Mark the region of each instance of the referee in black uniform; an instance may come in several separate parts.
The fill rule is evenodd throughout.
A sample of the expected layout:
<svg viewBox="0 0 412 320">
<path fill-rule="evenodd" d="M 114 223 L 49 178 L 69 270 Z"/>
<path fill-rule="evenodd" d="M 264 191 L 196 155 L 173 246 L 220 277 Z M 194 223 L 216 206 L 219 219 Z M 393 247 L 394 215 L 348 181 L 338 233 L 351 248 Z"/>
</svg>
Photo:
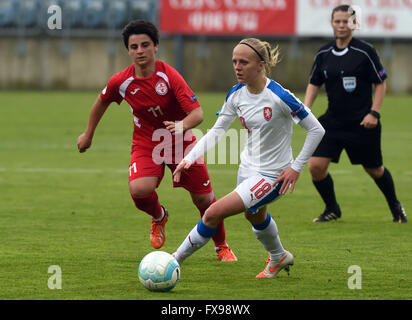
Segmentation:
<svg viewBox="0 0 412 320">
<path fill-rule="evenodd" d="M 380 110 L 386 90 L 385 80 L 387 76 L 375 49 L 370 44 L 352 37 L 352 24 L 355 20 L 355 13 L 349 5 L 342 5 L 335 8 L 332 13 L 332 26 L 336 39 L 320 49 L 316 55 L 305 97 L 305 105 L 311 107 L 318 93 L 320 86 L 324 83 L 329 103 L 327 112 L 318 119 L 327 132 L 309 162 L 309 169 L 311 173 L 313 182 L 325 203 L 325 211 L 313 222 L 325 222 L 340 218 L 342 213 L 336 199 L 332 178 L 328 171 L 328 167 L 331 161 L 337 163 L 343 149 L 345 149 L 352 164 L 361 164 L 365 170 L 373 179 L 386 198 L 393 217 L 393 222 L 406 223 L 407 219 L 405 212 L 396 195 L 393 179 L 388 169 L 383 166 L 381 150 L 381 137 Z M 375 85 L 374 94 L 371 85 Z"/>
</svg>

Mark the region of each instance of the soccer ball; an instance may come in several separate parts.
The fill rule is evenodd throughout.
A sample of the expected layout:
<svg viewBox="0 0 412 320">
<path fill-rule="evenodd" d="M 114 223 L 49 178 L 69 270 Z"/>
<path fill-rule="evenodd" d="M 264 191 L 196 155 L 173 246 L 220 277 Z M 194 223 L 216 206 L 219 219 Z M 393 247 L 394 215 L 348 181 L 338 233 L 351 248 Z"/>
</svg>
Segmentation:
<svg viewBox="0 0 412 320">
<path fill-rule="evenodd" d="M 153 251 L 145 256 L 141 261 L 139 265 L 138 272 L 139 279 L 145 288 L 151 291 L 169 291 L 175 287 L 180 277 L 180 268 L 178 262 L 172 255 L 163 251 Z"/>
</svg>

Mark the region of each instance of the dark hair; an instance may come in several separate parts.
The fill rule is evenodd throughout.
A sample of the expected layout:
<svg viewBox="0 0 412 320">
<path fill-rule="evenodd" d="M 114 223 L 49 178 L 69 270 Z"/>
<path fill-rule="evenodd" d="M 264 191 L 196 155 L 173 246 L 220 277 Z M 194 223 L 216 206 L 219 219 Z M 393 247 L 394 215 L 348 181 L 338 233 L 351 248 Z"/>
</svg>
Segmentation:
<svg viewBox="0 0 412 320">
<path fill-rule="evenodd" d="M 130 36 L 136 34 L 145 34 L 150 37 L 153 42 L 155 46 L 159 43 L 159 34 L 158 30 L 155 25 L 148 21 L 144 20 L 134 20 L 126 25 L 123 30 L 122 33 L 123 41 L 124 43 L 126 48 L 128 49 L 128 45 L 129 39 Z"/>
<path fill-rule="evenodd" d="M 332 12 L 331 18 L 333 21 L 334 13 L 340 11 L 353 13 L 352 14 L 353 17 L 356 13 L 350 5 L 340 5 L 336 7 L 335 7 Z"/>
</svg>

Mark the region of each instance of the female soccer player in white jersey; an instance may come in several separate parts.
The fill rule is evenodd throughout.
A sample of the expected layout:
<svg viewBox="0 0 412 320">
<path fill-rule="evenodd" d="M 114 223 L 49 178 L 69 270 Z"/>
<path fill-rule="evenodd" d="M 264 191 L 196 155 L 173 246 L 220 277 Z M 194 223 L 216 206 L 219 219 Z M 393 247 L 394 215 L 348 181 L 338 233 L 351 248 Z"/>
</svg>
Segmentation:
<svg viewBox="0 0 412 320">
<path fill-rule="evenodd" d="M 238 173 L 237 186 L 233 191 L 210 206 L 201 220 L 192 230 L 174 254 L 180 264 L 195 251 L 207 243 L 214 234 L 218 223 L 228 217 L 243 212 L 252 225 L 252 229 L 258 239 L 269 253 L 270 258 L 265 269 L 256 278 L 275 278 L 282 269 L 289 271 L 289 266 L 293 264 L 293 255 L 284 249 L 279 238 L 276 223 L 267 211 L 267 204 L 277 199 L 289 189 L 293 192 L 297 180 L 301 171 L 324 135 L 324 129 L 310 111 L 291 93 L 276 82 L 268 78 L 271 68 L 277 64 L 279 54 L 277 48 L 272 49 L 269 43 L 253 38 L 248 38 L 241 41 L 233 50 L 233 66 L 238 82 L 229 92 L 215 125 L 196 145 L 177 167 L 174 173 L 174 181 L 179 182 L 183 170 L 189 169 L 206 151 L 214 146 L 237 116 L 248 131 L 248 141 L 241 155 L 241 162 Z M 292 127 L 293 121 L 307 130 L 306 140 L 301 151 L 294 161 L 291 146 Z"/>
</svg>

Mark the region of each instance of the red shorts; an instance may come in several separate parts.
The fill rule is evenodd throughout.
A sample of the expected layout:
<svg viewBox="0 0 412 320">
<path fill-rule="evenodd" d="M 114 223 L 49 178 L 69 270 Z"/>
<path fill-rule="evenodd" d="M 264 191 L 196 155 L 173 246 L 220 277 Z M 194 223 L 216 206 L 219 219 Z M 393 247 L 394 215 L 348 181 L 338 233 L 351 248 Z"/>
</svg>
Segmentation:
<svg viewBox="0 0 412 320">
<path fill-rule="evenodd" d="M 177 164 L 157 164 L 153 161 L 151 152 L 140 150 L 137 149 L 132 152 L 129 169 L 129 182 L 137 178 L 146 177 L 159 177 L 157 187 L 159 186 L 163 178 L 166 165 L 167 165 L 173 174 Z M 200 164 L 194 163 L 189 169 L 182 172 L 180 183 L 173 182 L 173 187 L 182 187 L 192 193 L 197 193 L 201 194 L 205 193 L 209 193 L 213 191 L 210 180 L 206 164 Z"/>
</svg>

